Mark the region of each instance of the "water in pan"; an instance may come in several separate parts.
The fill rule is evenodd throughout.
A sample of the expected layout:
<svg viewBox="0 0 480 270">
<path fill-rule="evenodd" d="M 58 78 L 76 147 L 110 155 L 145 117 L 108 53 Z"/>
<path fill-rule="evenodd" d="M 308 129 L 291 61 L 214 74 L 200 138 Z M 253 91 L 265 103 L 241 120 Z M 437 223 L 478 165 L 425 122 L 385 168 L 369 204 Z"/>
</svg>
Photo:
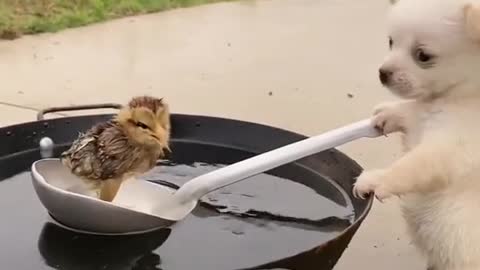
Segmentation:
<svg viewBox="0 0 480 270">
<path fill-rule="evenodd" d="M 25 160 L 24 171 L 0 182 L 0 211 L 2 218 L 0 225 L 0 245 L 3 251 L 0 255 L 1 269 L 61 269 L 76 270 L 103 269 L 110 270 L 191 269 L 200 270 L 249 268 L 305 251 L 335 236 L 349 225 L 353 215 L 351 203 L 339 190 L 328 199 L 306 186 L 270 174 L 261 174 L 252 178 L 209 194 L 192 214 L 171 228 L 137 236 L 103 237 L 78 234 L 59 227 L 49 222 L 49 217 L 35 195 L 28 170 L 34 152 L 15 157 L 15 163 Z M 213 157 L 200 158 L 206 149 L 192 149 L 191 145 L 184 149 L 198 150 L 188 153 L 177 147 L 177 156 L 170 162 L 162 164 L 144 177 L 149 180 L 159 182 L 166 181 L 178 185 L 195 176 L 217 168 L 219 160 L 243 154 L 235 150 L 216 147 L 206 147 Z M 300 168 L 286 167 L 286 171 L 305 170 Z M 314 179 L 329 184 L 326 180 Z M 182 154 L 190 154 L 188 159 Z"/>
<path fill-rule="evenodd" d="M 242 217 L 254 217 L 281 220 L 290 220 L 307 224 L 318 225 L 323 222 L 325 224 L 338 217 L 346 221 L 353 219 L 353 211 L 349 204 L 342 205 L 328 197 L 320 196 L 316 191 L 296 182 L 277 176 L 263 173 L 245 180 L 210 193 L 201 199 L 203 206 L 213 209 L 220 213 L 225 213 Z M 179 164 L 168 161 L 162 163 L 142 178 L 158 183 L 167 182 L 176 186 L 180 186 L 194 177 L 227 166 L 223 164 L 212 164 L 201 162 L 196 162 L 189 164 Z"/>
</svg>

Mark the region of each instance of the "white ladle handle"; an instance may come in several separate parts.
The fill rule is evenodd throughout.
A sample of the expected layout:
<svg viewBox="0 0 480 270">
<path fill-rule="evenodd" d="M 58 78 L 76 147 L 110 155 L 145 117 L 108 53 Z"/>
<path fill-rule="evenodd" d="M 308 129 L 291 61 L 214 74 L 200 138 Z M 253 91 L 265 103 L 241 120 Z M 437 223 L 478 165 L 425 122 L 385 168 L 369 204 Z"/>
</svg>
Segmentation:
<svg viewBox="0 0 480 270">
<path fill-rule="evenodd" d="M 376 137 L 382 134 L 373 126 L 370 119 L 366 119 L 340 128 L 275 149 L 255 156 L 197 177 L 184 184 L 175 194 L 178 200 L 182 203 L 193 200 L 198 200 L 206 194 L 215 190 L 277 167 L 316 153 L 333 148 L 354 140 L 364 137 Z"/>
</svg>

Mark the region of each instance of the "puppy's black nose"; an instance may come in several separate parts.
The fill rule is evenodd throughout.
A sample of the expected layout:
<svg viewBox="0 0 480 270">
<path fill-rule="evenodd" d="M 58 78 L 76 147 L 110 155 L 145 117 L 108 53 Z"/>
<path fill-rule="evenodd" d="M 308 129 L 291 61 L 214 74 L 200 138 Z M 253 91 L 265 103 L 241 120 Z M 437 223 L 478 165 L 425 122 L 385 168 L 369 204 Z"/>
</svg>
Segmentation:
<svg viewBox="0 0 480 270">
<path fill-rule="evenodd" d="M 379 78 L 382 84 L 387 85 L 391 77 L 392 73 L 393 72 L 384 69 L 380 69 L 379 72 Z"/>
</svg>

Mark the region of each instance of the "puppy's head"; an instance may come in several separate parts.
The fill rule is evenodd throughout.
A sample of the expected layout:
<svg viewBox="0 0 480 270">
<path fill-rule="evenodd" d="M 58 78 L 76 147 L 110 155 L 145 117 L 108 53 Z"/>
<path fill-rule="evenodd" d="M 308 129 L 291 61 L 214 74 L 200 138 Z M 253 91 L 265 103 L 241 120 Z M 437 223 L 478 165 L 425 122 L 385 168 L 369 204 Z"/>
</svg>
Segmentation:
<svg viewBox="0 0 480 270">
<path fill-rule="evenodd" d="M 390 49 L 386 58 L 379 70 L 379 75 L 381 83 L 397 95 L 404 98 L 421 99 L 428 99 L 452 93 L 480 94 L 480 0 L 397 0 L 393 3 L 388 20 L 388 45 Z"/>
</svg>

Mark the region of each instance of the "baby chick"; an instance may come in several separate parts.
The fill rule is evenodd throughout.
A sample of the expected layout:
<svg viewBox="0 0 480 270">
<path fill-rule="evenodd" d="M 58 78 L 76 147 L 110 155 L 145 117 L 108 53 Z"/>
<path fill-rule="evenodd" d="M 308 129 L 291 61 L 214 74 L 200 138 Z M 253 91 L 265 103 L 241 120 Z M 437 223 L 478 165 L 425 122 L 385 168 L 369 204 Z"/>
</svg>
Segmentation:
<svg viewBox="0 0 480 270">
<path fill-rule="evenodd" d="M 121 109 L 114 119 L 109 121 L 97 124 L 76 139 L 69 150 L 62 153 L 61 158 L 62 163 L 69 168 L 72 173 L 83 179 L 102 201 L 112 201 L 116 195 L 122 182 L 128 178 L 147 172 L 155 166 L 157 159 L 165 157 L 165 150 L 169 151 L 170 129 L 170 117 L 169 106 L 163 100 L 148 96 L 139 96 L 131 99 L 127 106 Z"/>
</svg>

